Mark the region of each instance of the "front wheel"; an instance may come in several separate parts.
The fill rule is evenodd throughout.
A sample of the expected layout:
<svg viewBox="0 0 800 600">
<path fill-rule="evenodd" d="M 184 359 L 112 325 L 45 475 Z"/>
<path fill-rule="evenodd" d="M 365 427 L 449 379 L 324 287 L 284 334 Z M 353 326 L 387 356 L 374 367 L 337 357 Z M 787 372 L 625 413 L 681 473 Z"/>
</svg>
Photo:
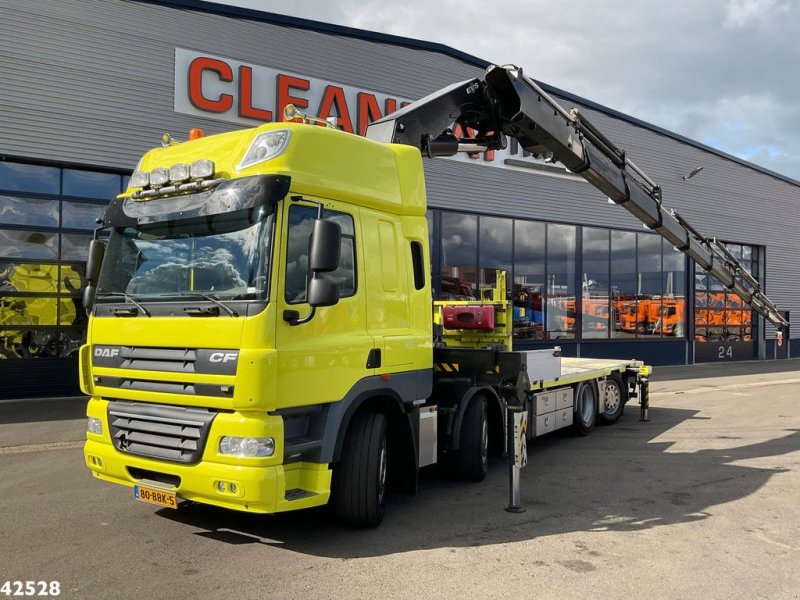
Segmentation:
<svg viewBox="0 0 800 600">
<path fill-rule="evenodd" d="M 375 527 L 382 522 L 385 510 L 387 465 L 387 422 L 384 414 L 369 412 L 358 412 L 352 419 L 344 443 L 341 459 L 334 469 L 332 486 L 333 506 L 336 517 L 343 523 L 358 527 Z"/>
<path fill-rule="evenodd" d="M 597 389 L 593 382 L 582 382 L 576 387 L 575 398 L 575 417 L 573 429 L 576 434 L 583 436 L 589 435 L 594 429 L 598 411 L 598 398 Z"/>
</svg>

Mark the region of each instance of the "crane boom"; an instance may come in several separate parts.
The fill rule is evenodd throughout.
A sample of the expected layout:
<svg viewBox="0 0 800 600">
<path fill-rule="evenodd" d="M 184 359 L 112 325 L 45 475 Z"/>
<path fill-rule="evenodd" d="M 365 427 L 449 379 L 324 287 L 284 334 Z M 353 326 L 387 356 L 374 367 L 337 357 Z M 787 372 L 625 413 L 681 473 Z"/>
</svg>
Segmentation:
<svg viewBox="0 0 800 600">
<path fill-rule="evenodd" d="M 409 105 L 367 126 L 366 137 L 379 141 L 417 146 L 428 157 L 451 156 L 459 152 L 475 152 L 505 148 L 507 135 L 516 138 L 521 146 L 532 154 L 561 162 L 568 170 L 581 176 L 698 264 L 781 331 L 787 330 L 788 323 L 757 282 L 720 241 L 702 236 L 676 211 L 663 208 L 661 189 L 619 148 L 611 141 L 576 108 L 567 111 L 517 66 L 492 66 L 488 68 L 483 79 L 477 78 L 451 85 Z M 461 131 L 476 132 L 470 137 L 455 137 L 452 128 L 454 123 L 461 126 Z"/>
</svg>

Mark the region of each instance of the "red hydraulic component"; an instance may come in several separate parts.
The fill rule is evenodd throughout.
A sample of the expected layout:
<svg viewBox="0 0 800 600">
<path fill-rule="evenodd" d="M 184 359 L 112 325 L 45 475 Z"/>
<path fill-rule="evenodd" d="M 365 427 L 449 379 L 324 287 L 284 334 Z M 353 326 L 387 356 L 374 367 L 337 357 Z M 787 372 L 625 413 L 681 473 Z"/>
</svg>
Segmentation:
<svg viewBox="0 0 800 600">
<path fill-rule="evenodd" d="M 443 309 L 443 326 L 447 329 L 462 329 L 488 331 L 492 331 L 495 327 L 495 312 L 493 306 L 445 306 Z"/>
</svg>

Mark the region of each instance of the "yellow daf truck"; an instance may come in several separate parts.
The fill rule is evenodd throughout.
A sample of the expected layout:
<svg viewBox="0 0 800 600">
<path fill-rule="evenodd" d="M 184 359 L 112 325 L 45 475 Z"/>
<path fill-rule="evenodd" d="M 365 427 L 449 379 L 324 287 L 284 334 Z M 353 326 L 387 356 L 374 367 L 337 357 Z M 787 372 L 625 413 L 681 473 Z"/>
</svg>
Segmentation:
<svg viewBox="0 0 800 600">
<path fill-rule="evenodd" d="M 85 461 L 95 478 L 131 487 L 135 499 L 175 508 L 185 500 L 256 513 L 275 513 L 331 503 L 339 519 L 358 526 L 376 526 L 383 518 L 387 489 L 414 492 L 419 468 L 439 462 L 456 475 L 478 481 L 486 475 L 489 451 L 504 452 L 512 447 L 511 413 L 528 416 L 517 420 L 523 440 L 567 426 L 586 436 L 598 420 L 617 421 L 628 398 L 638 396 L 646 408 L 648 368 L 640 362 L 561 358 L 557 349 L 518 353 L 511 346 L 512 316 L 503 281 L 477 301 L 432 304 L 422 155 L 434 156 L 502 147 L 508 134 L 536 153 L 547 152 L 596 185 L 720 278 L 741 287 L 742 277 L 728 277 L 710 246 L 661 210 L 658 192 L 620 174 L 633 165 L 580 117 L 562 111 L 517 69 L 492 67 L 484 78 L 455 84 L 370 126 L 366 139 L 289 113 L 285 122 L 178 143 L 169 142 L 143 155 L 126 192 L 111 202 L 102 220 L 108 239 L 95 239 L 90 246 L 85 304 L 91 310 L 86 343 L 80 350 L 80 386 L 89 397 Z M 759 289 L 736 290 L 763 313 L 769 310 Z M 457 140 L 450 129 L 455 122 L 476 137 Z"/>
</svg>

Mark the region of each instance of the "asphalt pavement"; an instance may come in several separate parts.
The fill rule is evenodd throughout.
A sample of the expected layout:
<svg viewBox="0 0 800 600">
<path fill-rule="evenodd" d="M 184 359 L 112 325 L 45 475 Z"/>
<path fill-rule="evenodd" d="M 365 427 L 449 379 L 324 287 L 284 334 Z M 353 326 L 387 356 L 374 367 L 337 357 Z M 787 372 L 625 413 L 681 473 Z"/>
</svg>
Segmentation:
<svg viewBox="0 0 800 600">
<path fill-rule="evenodd" d="M 522 472 L 523 515 L 507 513 L 508 473 L 504 462 L 495 459 L 485 482 L 474 484 L 450 480 L 435 468 L 423 470 L 417 496 L 390 495 L 387 516 L 381 528 L 359 532 L 336 525 L 324 508 L 274 516 L 240 514 L 192 504 L 176 511 L 135 502 L 130 489 L 93 480 L 82 461 L 85 398 L 0 402 L 0 585 L 6 581 L 58 581 L 62 598 L 487 598 L 798 599 L 800 588 L 800 360 L 661 368 L 652 379 L 650 422 L 640 423 L 638 407 L 631 404 L 617 426 L 597 428 L 590 437 L 578 438 L 557 432 L 530 445 L 528 466 Z"/>
</svg>

